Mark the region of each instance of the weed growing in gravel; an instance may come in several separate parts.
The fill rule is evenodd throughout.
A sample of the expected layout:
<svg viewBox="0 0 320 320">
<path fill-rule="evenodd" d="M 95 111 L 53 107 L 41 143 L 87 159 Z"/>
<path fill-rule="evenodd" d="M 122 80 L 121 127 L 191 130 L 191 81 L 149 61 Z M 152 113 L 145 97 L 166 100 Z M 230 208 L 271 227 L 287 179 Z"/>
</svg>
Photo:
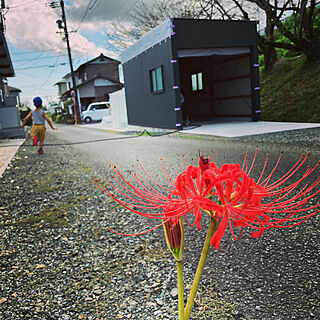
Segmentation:
<svg viewBox="0 0 320 320">
<path fill-rule="evenodd" d="M 15 221 L 11 222 L 11 221 L 0 223 L 0 228 L 12 226 L 16 226 L 25 225 L 31 224 L 40 227 L 47 225 L 51 227 L 60 227 L 65 225 L 69 222 L 67 216 L 70 210 L 75 207 L 80 205 L 81 202 L 87 200 L 90 196 L 82 196 L 77 198 L 68 200 L 68 203 L 62 202 L 64 203 L 57 204 L 53 207 L 46 209 L 40 211 L 31 215 Z"/>
<path fill-rule="evenodd" d="M 60 186 L 55 183 L 56 181 L 53 179 L 43 179 L 39 180 L 35 180 L 34 183 L 34 191 L 37 193 L 47 193 L 56 191 L 60 189 Z"/>
<path fill-rule="evenodd" d="M 195 299 L 195 303 L 194 308 L 192 315 L 194 319 L 203 320 L 213 319 L 217 320 L 221 320 L 234 319 L 236 312 L 236 304 L 227 302 L 223 299 L 219 298 L 217 293 L 215 292 L 215 288 L 214 284 L 212 280 L 208 280 L 203 287 L 199 289 L 197 295 Z"/>
</svg>

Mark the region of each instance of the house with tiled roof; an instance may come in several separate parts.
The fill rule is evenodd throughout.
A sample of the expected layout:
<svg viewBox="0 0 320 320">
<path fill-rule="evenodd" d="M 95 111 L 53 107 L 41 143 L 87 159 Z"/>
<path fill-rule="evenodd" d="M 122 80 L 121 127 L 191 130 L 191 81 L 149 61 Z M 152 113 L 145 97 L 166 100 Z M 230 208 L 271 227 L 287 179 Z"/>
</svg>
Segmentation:
<svg viewBox="0 0 320 320">
<path fill-rule="evenodd" d="M 109 101 L 109 94 L 116 91 L 120 90 L 123 86 L 119 79 L 119 67 L 120 61 L 108 57 L 102 54 L 99 55 L 99 56 L 81 65 L 74 71 L 77 88 L 78 102 L 80 106 L 80 110 L 85 110 L 90 103 L 101 101 Z M 64 76 L 62 80 L 56 83 L 61 101 L 65 101 L 71 97 L 72 85 L 72 78 L 70 72 Z"/>
</svg>

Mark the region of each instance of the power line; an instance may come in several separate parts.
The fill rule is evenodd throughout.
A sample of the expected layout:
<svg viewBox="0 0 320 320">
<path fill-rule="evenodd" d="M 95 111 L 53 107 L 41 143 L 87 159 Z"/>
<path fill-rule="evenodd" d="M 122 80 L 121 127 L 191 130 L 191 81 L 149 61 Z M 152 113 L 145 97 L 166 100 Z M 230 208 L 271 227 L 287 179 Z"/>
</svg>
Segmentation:
<svg viewBox="0 0 320 320">
<path fill-rule="evenodd" d="M 32 65 L 32 61 L 28 61 L 30 60 L 28 58 L 25 63 L 24 61 L 24 67 L 26 67 L 30 65 L 31 63 Z M 44 53 L 41 53 L 40 51 L 40 53 L 36 55 L 35 59 L 39 59 Z"/>
<path fill-rule="evenodd" d="M 80 22 L 75 32 L 77 32 L 80 28 L 80 27 L 87 15 L 90 9 L 91 4 L 93 0 L 90 0 L 90 1 L 84 11 L 80 20 Z"/>
<path fill-rule="evenodd" d="M 50 72 L 48 76 L 41 86 L 40 85 L 39 90 L 42 89 L 44 85 L 46 85 L 53 72 L 55 71 L 58 61 L 60 57 L 58 56 L 57 56 L 54 67 Z"/>
<path fill-rule="evenodd" d="M 33 58 L 29 58 L 16 60 L 12 60 L 12 62 L 22 62 L 26 61 L 39 60 L 54 59 L 56 59 L 56 56 L 51 56 L 53 57 L 45 57 L 39 58 L 37 57 Z M 67 54 L 63 54 L 65 55 L 58 55 L 61 56 L 67 56 Z"/>
<path fill-rule="evenodd" d="M 52 68 L 56 66 L 54 65 L 43 65 L 39 66 L 28 67 L 20 68 L 15 68 L 15 70 L 23 70 L 32 69 L 43 68 L 47 67 Z M 66 62 L 62 62 L 64 63 L 60 63 L 60 65 L 65 65 L 68 63 Z"/>
<path fill-rule="evenodd" d="M 95 2 L 91 5 L 89 9 L 92 10 L 93 8 L 96 4 L 96 3 L 100 1 L 101 0 L 95 0 Z"/>
<path fill-rule="evenodd" d="M 78 31 L 79 31 L 81 26 L 83 22 L 86 18 L 90 10 L 92 10 L 100 0 L 90 0 L 90 1 L 84 11 L 82 16 L 80 20 L 80 22 L 77 28 L 76 29 L 73 37 L 75 36 Z M 94 3 L 91 2 L 95 1 L 94 2 Z"/>
<path fill-rule="evenodd" d="M 31 51 L 19 52 L 15 52 L 13 51 L 15 48 L 9 44 L 10 54 L 13 55 L 18 55 L 18 56 L 20 55 L 35 54 L 39 52 L 40 50 L 42 53 L 42 54 L 46 52 L 49 52 L 53 54 L 52 49 L 50 50 L 51 49 L 46 50 L 42 49 L 39 49 L 39 51 Z M 60 54 L 64 52 L 64 50 L 60 49 L 62 50 L 60 50 L 56 52 L 53 53 L 57 54 Z M 12 47 L 12 51 L 11 49 Z"/>
</svg>

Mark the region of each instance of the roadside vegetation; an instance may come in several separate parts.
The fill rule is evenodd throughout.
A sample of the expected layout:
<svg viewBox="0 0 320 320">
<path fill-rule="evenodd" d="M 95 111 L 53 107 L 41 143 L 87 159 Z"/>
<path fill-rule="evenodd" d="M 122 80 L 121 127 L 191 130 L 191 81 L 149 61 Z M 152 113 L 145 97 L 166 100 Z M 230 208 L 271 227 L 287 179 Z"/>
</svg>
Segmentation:
<svg viewBox="0 0 320 320">
<path fill-rule="evenodd" d="M 311 62 L 307 62 L 303 55 L 290 58 L 282 58 L 278 60 L 271 70 L 267 73 L 262 72 L 260 81 L 261 87 L 261 98 L 262 120 L 267 121 L 309 122 L 320 122 L 320 61 Z"/>
</svg>

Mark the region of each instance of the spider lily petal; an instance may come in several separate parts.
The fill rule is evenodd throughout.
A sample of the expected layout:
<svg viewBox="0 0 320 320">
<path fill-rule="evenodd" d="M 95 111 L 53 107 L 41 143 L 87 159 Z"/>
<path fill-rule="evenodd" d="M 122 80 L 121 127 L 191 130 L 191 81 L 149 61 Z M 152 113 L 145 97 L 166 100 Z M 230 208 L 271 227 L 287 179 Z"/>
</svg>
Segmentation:
<svg viewBox="0 0 320 320">
<path fill-rule="evenodd" d="M 300 187 L 303 181 L 312 174 L 319 165 L 319 163 L 312 168 L 308 167 L 305 172 L 289 185 L 288 182 L 297 176 L 298 172 L 306 162 L 309 155 L 302 155 L 293 167 L 279 179 L 272 183 L 269 182 L 278 167 L 282 156 L 282 152 L 274 167 L 264 180 L 260 182 L 265 172 L 268 155 L 257 183 L 249 175 L 253 170 L 257 152 L 256 152 L 249 170 L 247 154 L 242 167 L 237 163 L 233 164 L 224 164 L 220 168 L 212 161 L 200 155 L 198 171 L 194 165 L 185 172 L 181 173 L 176 181 L 176 188 L 174 193 L 192 203 L 197 225 L 199 229 L 201 217 L 198 213 L 200 209 L 211 214 L 219 223 L 217 230 L 211 240 L 211 244 L 219 250 L 221 240 L 228 226 L 234 239 L 239 241 L 244 227 L 252 228 L 251 237 L 260 237 L 268 228 L 281 228 L 295 226 L 305 221 L 318 212 L 319 205 L 307 206 L 309 200 L 320 193 L 320 177 L 309 186 Z M 215 196 L 220 200 L 218 204 L 207 198 L 208 195 Z M 234 228 L 241 228 L 239 237 L 235 237 Z M 308 213 L 301 216 L 303 212 Z"/>
<path fill-rule="evenodd" d="M 282 228 L 295 226 L 304 222 L 319 211 L 320 204 L 308 205 L 309 200 L 320 194 L 320 176 L 311 185 L 303 185 L 304 180 L 312 175 L 319 166 L 319 162 L 313 167 L 308 167 L 302 174 L 298 175 L 307 161 L 309 154 L 301 156 L 295 164 L 281 177 L 274 182 L 270 182 L 279 165 L 282 158 L 282 152 L 269 174 L 265 174 L 269 157 L 267 156 L 257 183 L 249 175 L 253 170 L 257 154 L 257 150 L 249 168 L 248 163 L 247 153 L 242 167 L 238 163 L 232 164 L 224 164 L 219 168 L 214 161 L 199 155 L 199 166 L 190 165 L 173 181 L 162 161 L 163 172 L 170 187 L 164 187 L 152 178 L 145 170 L 139 162 L 134 174 L 130 173 L 133 181 L 126 180 L 115 167 L 113 169 L 115 176 L 104 191 L 120 204 L 132 212 L 153 219 L 163 219 L 162 223 L 148 231 L 164 225 L 168 247 L 176 258 L 180 259 L 180 253 L 183 252 L 181 242 L 184 237 L 182 233 L 183 225 L 180 217 L 184 217 L 188 225 L 195 226 L 201 231 L 202 211 L 208 214 L 217 221 L 218 225 L 217 229 L 211 240 L 211 245 L 218 249 L 228 226 L 234 239 L 239 240 L 245 227 L 252 229 L 251 237 L 261 237 L 265 230 L 272 228 Z M 240 228 L 240 235 L 236 237 L 234 228 Z M 193 215 L 193 221 L 189 223 L 188 214 Z M 116 191 L 120 196 L 115 196 L 111 189 Z"/>
</svg>

